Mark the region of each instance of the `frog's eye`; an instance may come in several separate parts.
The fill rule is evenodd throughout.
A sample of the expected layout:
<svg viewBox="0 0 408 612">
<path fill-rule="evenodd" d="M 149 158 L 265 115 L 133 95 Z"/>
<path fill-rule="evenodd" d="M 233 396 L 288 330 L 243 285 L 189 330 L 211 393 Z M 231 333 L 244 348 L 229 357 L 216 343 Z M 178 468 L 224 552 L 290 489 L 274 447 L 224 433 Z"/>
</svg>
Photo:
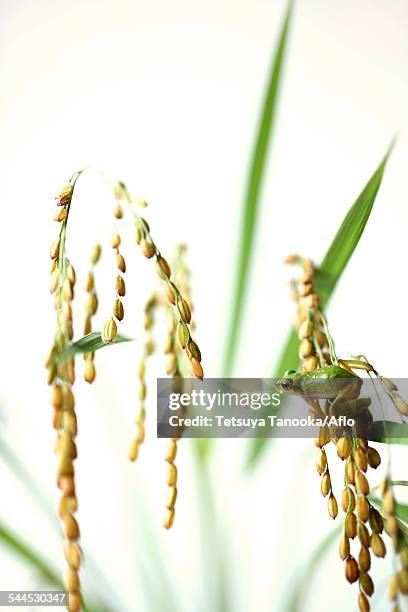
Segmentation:
<svg viewBox="0 0 408 612">
<path fill-rule="evenodd" d="M 280 382 L 280 386 L 283 391 L 288 391 L 292 389 L 293 385 L 292 386 L 292 381 L 286 381 L 284 380 Z"/>
<path fill-rule="evenodd" d="M 287 377 L 292 375 L 296 373 L 296 371 L 294 370 L 287 370 L 284 375 L 284 377 Z"/>
</svg>

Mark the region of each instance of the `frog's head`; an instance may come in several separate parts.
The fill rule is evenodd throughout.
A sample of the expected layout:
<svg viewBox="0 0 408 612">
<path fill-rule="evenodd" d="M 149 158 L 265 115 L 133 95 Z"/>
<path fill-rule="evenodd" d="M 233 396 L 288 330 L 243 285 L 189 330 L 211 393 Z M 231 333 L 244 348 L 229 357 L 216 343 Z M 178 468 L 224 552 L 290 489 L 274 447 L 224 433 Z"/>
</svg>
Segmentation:
<svg viewBox="0 0 408 612">
<path fill-rule="evenodd" d="M 294 370 L 289 370 L 285 372 L 285 373 L 283 378 L 277 380 L 275 385 L 278 392 L 283 394 L 292 395 L 301 393 L 300 385 Z"/>
</svg>

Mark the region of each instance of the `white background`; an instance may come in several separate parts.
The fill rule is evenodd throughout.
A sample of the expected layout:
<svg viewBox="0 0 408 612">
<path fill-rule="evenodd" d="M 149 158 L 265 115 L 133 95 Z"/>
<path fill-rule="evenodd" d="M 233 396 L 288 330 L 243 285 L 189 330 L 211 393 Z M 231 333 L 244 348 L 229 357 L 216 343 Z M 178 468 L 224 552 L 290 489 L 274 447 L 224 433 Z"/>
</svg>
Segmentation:
<svg viewBox="0 0 408 612">
<path fill-rule="evenodd" d="M 281 1 L 134 2 L 21 0 L 2 2 L 0 48 L 0 153 L 2 210 L 1 237 L 1 418 L 3 434 L 55 506 L 53 435 L 43 361 L 53 334 L 54 314 L 48 290 L 48 248 L 58 229 L 50 220 L 54 210 L 53 197 L 73 171 L 89 163 L 123 179 L 134 193 L 149 200 L 148 218 L 155 240 L 166 255 L 180 239 L 188 243 L 198 326 L 197 335 L 207 375 L 219 375 L 236 252 L 242 193 L 266 77 L 285 6 Z M 281 260 L 293 250 L 320 260 L 345 213 L 378 164 L 394 135 L 399 137 L 365 234 L 337 289 L 328 317 L 339 352 L 365 353 L 380 371 L 392 376 L 406 375 L 406 261 L 408 129 L 406 84 L 408 5 L 405 1 L 300 1 L 295 7 L 274 143 L 263 192 L 261 217 L 246 319 L 235 372 L 243 376 L 269 375 L 294 312 L 287 291 L 288 272 Z M 163 446 L 154 439 L 154 423 L 137 466 L 126 463 L 127 445 L 136 403 L 136 366 L 140 347 L 136 344 L 100 353 L 98 383 L 92 388 L 78 385 L 80 519 L 85 549 L 100 561 L 115 591 L 124 592 L 118 609 L 128 612 L 156 609 L 143 600 L 144 572 L 156 567 L 149 556 L 147 525 L 159 542 L 160 555 L 184 610 L 216 609 L 207 572 L 218 573 L 214 557 L 206 560 L 200 542 L 203 529 L 195 494 L 199 484 L 187 443 L 180 454 L 180 487 L 175 531 L 163 534 L 160 523 L 164 493 Z M 252 476 L 243 470 L 248 444 L 234 441 L 218 444 L 212 466 L 217 485 L 216 500 L 225 535 L 234 611 L 283 609 L 301 566 L 330 525 L 313 466 L 311 443 L 279 442 Z M 96 175 L 90 175 L 80 184 L 70 223 L 68 247 L 82 279 L 93 241 L 110 236 L 110 196 Z M 40 511 L 9 472 L 2 469 L 1 518 L 62 567 L 59 537 L 49 531 L 50 519 Z M 300 609 L 308 611 L 333 610 L 353 609 L 357 589 L 346 586 L 334 545 Z M 136 337 L 141 332 L 143 303 L 152 287 L 153 270 L 136 252 L 130 238 L 127 250 L 129 295 L 123 332 Z M 0 588 L 29 588 L 37 578 L 3 552 Z M 97 286 L 102 296 L 99 326 L 109 311 L 113 281 L 109 254 Z M 379 591 L 387 573 L 383 562 L 373 564 Z M 162 373 L 162 359 L 156 358 L 149 385 L 154 396 L 154 377 Z M 405 476 L 394 461 L 395 477 Z"/>
</svg>

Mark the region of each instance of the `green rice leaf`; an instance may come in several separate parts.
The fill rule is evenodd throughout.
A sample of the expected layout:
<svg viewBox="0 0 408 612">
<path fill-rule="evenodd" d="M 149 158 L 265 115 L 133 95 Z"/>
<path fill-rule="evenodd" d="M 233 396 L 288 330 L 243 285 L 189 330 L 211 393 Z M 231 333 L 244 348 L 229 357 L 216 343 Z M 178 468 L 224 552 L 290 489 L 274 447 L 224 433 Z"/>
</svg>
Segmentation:
<svg viewBox="0 0 408 612">
<path fill-rule="evenodd" d="M 406 504 L 396 502 L 395 507 L 395 513 L 397 517 L 398 518 L 406 524 L 408 524 L 408 505 Z"/>
<path fill-rule="evenodd" d="M 408 424 L 397 423 L 389 421 L 381 421 L 373 424 L 374 433 L 372 440 L 380 443 L 391 444 L 408 445 Z"/>
<path fill-rule="evenodd" d="M 32 497 L 42 510 L 43 514 L 49 517 L 49 536 L 53 532 L 60 534 L 60 526 L 55 512 L 44 493 L 38 486 L 35 477 L 27 470 L 26 466 L 22 463 L 12 447 L 7 441 L 7 437 L 0 434 L 0 457 L 20 482 L 20 483 Z M 106 578 L 89 553 L 86 554 L 88 569 L 93 573 L 93 582 L 98 585 L 98 592 L 104 594 L 104 599 L 106 594 L 111 591 Z M 109 608 L 96 593 L 93 598 L 100 608 L 97 609 L 101 612 L 109 610 Z M 3 538 L 0 534 L 0 540 L 7 541 L 9 546 L 12 540 L 18 542 L 8 529 L 4 531 Z M 111 600 L 116 594 L 112 593 Z M 7 533 L 10 537 L 6 539 Z M 26 556 L 24 560 L 29 560 Z"/>
<path fill-rule="evenodd" d="M 235 286 L 228 321 L 229 325 L 224 356 L 223 376 L 228 377 L 232 374 L 236 353 L 248 286 L 250 266 L 255 244 L 255 235 L 259 210 L 261 190 L 264 177 L 268 151 L 276 120 L 276 108 L 280 90 L 282 72 L 292 11 L 292 0 L 288 6 L 270 71 L 257 134 L 251 160 L 246 187 L 240 231 L 239 250 L 235 274 Z"/>
<path fill-rule="evenodd" d="M 40 554 L 9 529 L 4 523 L 0 523 L 0 542 L 14 553 L 17 557 L 37 571 L 50 586 L 57 590 L 65 591 L 65 588 L 56 570 L 49 565 L 48 562 L 43 559 Z M 88 606 L 84 606 L 84 612 L 112 612 L 112 608 L 96 597 Z"/>
<path fill-rule="evenodd" d="M 393 145 L 391 145 L 382 161 L 348 212 L 332 242 L 318 270 L 316 277 L 316 290 L 321 298 L 320 304 L 322 308 L 326 306 L 342 273 L 350 259 L 361 237 L 369 217 L 383 178 L 384 171 Z M 296 370 L 299 364 L 298 349 L 298 340 L 293 329 L 289 335 L 285 346 L 277 365 L 273 377 L 281 376 L 287 370 L 292 369 Z M 248 463 L 251 468 L 255 466 L 262 452 L 270 439 L 266 438 L 253 438 Z"/>
<path fill-rule="evenodd" d="M 0 541 L 27 563 L 37 570 L 49 584 L 59 590 L 64 590 L 63 585 L 56 571 L 47 564 L 39 555 L 39 554 L 30 547 L 21 539 L 11 532 L 5 525 L 0 523 Z"/>
<path fill-rule="evenodd" d="M 383 178 L 384 170 L 393 146 L 392 143 L 384 158 L 362 191 L 344 219 L 321 264 L 318 269 L 315 286 L 323 308 L 327 303 L 337 283 L 360 239 L 370 215 Z"/>
<path fill-rule="evenodd" d="M 7 436 L 2 434 L 4 433 L 0 433 L 0 457 L 12 472 L 15 479 L 18 479 L 20 482 L 38 503 L 44 513 L 48 516 L 50 521 L 53 521 L 59 532 L 59 524 L 56 518 L 55 512 L 49 503 L 43 492 L 39 487 L 33 475 L 28 471 L 26 467 L 19 458 L 12 445 L 7 440 Z"/>
<path fill-rule="evenodd" d="M 341 525 L 331 531 L 322 539 L 309 558 L 304 572 L 300 579 L 294 580 L 286 608 L 286 612 L 301 612 L 304 608 L 305 599 L 307 592 L 311 585 L 311 581 L 315 572 L 319 565 L 323 560 L 325 555 L 336 540 L 342 528 Z"/>
<path fill-rule="evenodd" d="M 134 339 L 119 335 L 118 335 L 112 343 L 106 343 L 102 341 L 101 334 L 100 332 L 93 332 L 70 344 L 64 351 L 57 356 L 57 360 L 64 360 L 78 354 L 95 352 L 105 347 L 131 341 Z"/>
</svg>

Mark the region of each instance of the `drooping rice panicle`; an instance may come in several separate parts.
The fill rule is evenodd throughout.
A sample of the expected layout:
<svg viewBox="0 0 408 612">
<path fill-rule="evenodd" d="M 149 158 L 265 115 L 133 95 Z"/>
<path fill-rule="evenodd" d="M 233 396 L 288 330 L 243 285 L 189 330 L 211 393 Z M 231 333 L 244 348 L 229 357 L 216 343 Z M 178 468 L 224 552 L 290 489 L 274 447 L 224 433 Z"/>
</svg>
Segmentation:
<svg viewBox="0 0 408 612">
<path fill-rule="evenodd" d="M 367 467 L 377 468 L 381 461 L 378 451 L 368 446 L 366 439 L 345 436 L 339 437 L 336 431 L 332 432 L 325 430 L 315 442 L 318 449 L 316 468 L 321 478 L 321 491 L 324 496 L 328 496 L 328 510 L 331 517 L 336 518 L 338 509 L 336 499 L 333 494 L 327 457 L 324 447 L 330 441 L 336 445 L 338 457 L 345 462 L 345 486 L 341 498 L 341 506 L 345 513 L 344 528 L 339 544 L 339 555 L 344 562 L 346 579 L 351 583 L 359 581 L 358 605 L 361 612 L 367 612 L 370 608 L 369 599 L 374 591 L 374 584 L 369 573 L 371 562 L 370 547 L 373 554 L 380 557 L 387 553 L 381 534 L 383 529 L 381 514 L 372 506 L 369 499 L 370 487 L 366 475 Z M 337 360 L 332 339 L 325 318 L 319 309 L 319 297 L 313 290 L 315 271 L 313 263 L 296 255 L 287 257 L 286 263 L 301 265 L 303 272 L 302 278 L 291 281 L 291 294 L 297 305 L 296 327 L 300 344 L 299 354 L 302 370 L 306 372 L 333 364 L 338 364 L 352 372 L 353 364 L 349 367 L 345 361 Z M 354 540 L 357 536 L 360 543 L 358 561 L 351 553 L 350 540 Z M 319 414 L 318 402 L 307 400 L 313 414 Z M 366 368 L 363 361 L 362 369 L 375 372 L 367 361 Z M 330 413 L 330 400 L 325 401 Z"/>
<path fill-rule="evenodd" d="M 400 414 L 404 417 L 408 416 L 408 404 L 401 396 L 395 383 L 392 381 L 378 374 L 376 371 L 375 373 L 377 377 L 385 391 L 397 409 Z"/>
<path fill-rule="evenodd" d="M 296 324 L 296 328 L 300 344 L 299 351 L 299 357 L 301 361 L 301 365 L 303 372 L 312 371 L 319 367 L 332 364 L 332 360 L 329 352 L 330 340 L 327 336 L 326 331 L 323 325 L 323 316 L 319 306 L 319 296 L 314 292 L 315 269 L 313 262 L 309 259 L 305 259 L 298 255 L 291 255 L 286 258 L 285 263 L 293 265 L 299 265 L 302 270 L 302 276 L 298 279 L 291 280 L 291 292 L 292 298 L 297 305 Z"/>
<path fill-rule="evenodd" d="M 319 309 L 319 299 L 313 288 L 315 276 L 315 268 L 313 262 L 309 259 L 305 259 L 297 255 L 291 255 L 285 259 L 285 264 L 298 265 L 302 268 L 302 277 L 291 280 L 291 296 L 297 305 L 296 328 L 300 344 L 299 351 L 299 357 L 301 364 L 301 369 L 306 372 L 312 371 L 319 367 L 323 367 L 331 362 L 328 350 L 330 344 L 325 331 L 321 326 L 322 314 Z M 324 447 L 331 439 L 327 431 L 321 431 L 319 438 L 315 440 L 315 444 L 318 448 L 317 454 L 316 467 L 321 479 L 321 492 L 324 497 L 328 497 L 328 513 L 334 520 L 338 513 L 338 503 L 332 489 L 328 460 Z M 310 401 L 309 405 L 315 414 L 320 410 L 318 402 Z"/>
<path fill-rule="evenodd" d="M 172 310 L 168 306 L 167 315 L 168 322 L 167 329 L 167 333 L 165 342 L 164 347 L 164 352 L 166 355 L 166 374 L 171 377 L 178 368 L 178 358 L 177 354 L 179 349 L 175 334 L 176 330 L 176 321 L 173 314 Z"/>
<path fill-rule="evenodd" d="M 166 504 L 166 514 L 163 523 L 164 528 L 169 529 L 173 526 L 175 515 L 175 504 L 177 496 L 177 468 L 175 464 L 175 460 L 177 452 L 177 446 L 178 438 L 173 438 L 169 443 L 165 458 L 168 463 L 167 484 L 169 489 Z"/>
<path fill-rule="evenodd" d="M 175 256 L 175 264 L 174 262 L 176 283 L 179 288 L 180 292 L 185 298 L 191 314 L 191 319 L 189 325 L 193 331 L 196 327 L 196 323 L 194 319 L 194 307 L 192 299 L 191 284 L 191 271 L 187 264 L 186 256 L 187 248 L 185 244 L 182 243 L 177 246 Z"/>
<path fill-rule="evenodd" d="M 175 515 L 175 507 L 178 491 L 177 487 L 178 473 L 177 467 L 175 462 L 178 446 L 178 442 L 182 434 L 183 427 L 174 428 L 174 437 L 169 441 L 165 456 L 165 460 L 168 464 L 166 482 L 168 489 L 165 506 L 166 506 L 166 511 L 163 523 L 164 528 L 169 529 L 173 526 Z M 175 370 L 172 376 L 172 387 L 174 392 L 182 394 L 184 381 L 177 361 Z M 185 414 L 184 409 L 180 407 L 176 413 L 181 417 Z"/>
<path fill-rule="evenodd" d="M 389 598 L 394 606 L 393 610 L 401 610 L 400 605 L 403 597 L 408 595 L 408 549 L 406 535 L 406 527 L 404 531 L 402 523 L 397 519 L 396 512 L 396 503 L 392 483 L 389 477 L 385 477 L 380 489 L 382 502 L 382 507 L 386 521 L 385 524 L 385 530 L 391 539 L 394 552 L 396 556 L 395 572 L 390 579 L 388 587 Z M 381 552 L 381 543 L 376 541 L 375 545 Z"/>
<path fill-rule="evenodd" d="M 168 303 L 168 325 L 167 336 L 164 350 L 167 355 L 166 372 L 172 379 L 173 391 L 180 393 L 187 390 L 187 382 L 183 378 L 189 374 L 185 371 L 183 356 L 190 360 L 190 368 L 192 357 L 201 362 L 201 354 L 199 348 L 191 338 L 187 344 L 184 352 L 182 345 L 176 338 L 178 330 L 174 309 Z M 174 436 L 168 444 L 165 459 L 168 464 L 166 481 L 168 488 L 166 503 L 166 513 L 162 525 L 167 529 L 171 528 L 174 522 L 175 514 L 175 504 L 177 496 L 177 488 L 178 472 L 175 462 L 178 442 L 182 435 L 184 427 L 174 428 Z M 174 268 L 174 278 L 180 292 L 184 296 L 183 300 L 185 304 L 184 308 L 188 310 L 189 316 L 183 320 L 188 320 L 190 328 L 195 328 L 195 324 L 192 318 L 193 306 L 191 297 L 190 276 L 190 271 L 186 263 L 185 256 L 186 246 L 182 244 L 177 247 L 172 268 Z M 181 405 L 176 414 L 183 418 L 186 413 L 186 408 Z"/>
<path fill-rule="evenodd" d="M 115 265 L 117 269 L 117 275 L 115 279 L 115 298 L 111 316 L 107 319 L 103 328 L 102 337 L 103 342 L 110 343 L 116 339 L 117 333 L 117 322 L 121 323 L 124 318 L 124 310 L 122 298 L 125 293 L 125 283 L 123 277 L 126 271 L 126 264 L 125 259 L 120 250 L 122 240 L 120 234 L 114 230 L 111 240 L 111 246 L 115 253 Z M 114 216 L 117 220 L 123 218 L 123 210 L 118 198 L 114 210 Z M 117 198 L 117 191 L 115 188 L 115 194 Z"/>
<path fill-rule="evenodd" d="M 135 241 L 139 246 L 142 253 L 147 259 L 155 258 L 157 273 L 162 283 L 165 296 L 168 301 L 174 308 L 178 323 L 177 328 L 177 333 L 178 341 L 188 357 L 190 369 L 193 376 L 202 379 L 204 375 L 203 369 L 201 363 L 201 355 L 198 351 L 194 354 L 186 349 L 191 345 L 196 346 L 190 333 L 191 313 L 188 302 L 182 294 L 176 284 L 171 279 L 171 269 L 166 259 L 162 256 L 151 235 L 149 226 L 146 220 L 139 215 L 134 209 L 132 199 L 124 184 L 119 182 L 118 194 L 121 191 L 123 201 L 127 203 L 133 215 L 135 224 Z"/>
<path fill-rule="evenodd" d="M 79 572 L 81 561 L 81 552 L 77 543 L 80 533 L 75 515 L 78 505 L 76 494 L 74 462 L 77 456 L 75 439 L 77 434 L 77 420 L 75 408 L 75 400 L 72 388 L 75 381 L 74 358 L 62 360 L 58 359 L 73 337 L 72 302 L 74 296 L 75 272 L 65 253 L 66 224 L 76 179 L 71 180 L 57 198 L 59 212 L 55 216 L 61 224 L 59 236 L 51 247 L 50 255 L 53 262 L 50 287 L 51 292 L 55 294 L 55 306 L 57 313 L 57 320 L 54 344 L 47 362 L 49 384 L 53 384 L 52 403 L 54 410 L 53 425 L 57 432 L 55 452 L 57 456 L 57 485 L 61 493 L 58 513 L 62 523 L 64 538 L 64 550 L 67 566 L 64 576 L 64 585 L 68 593 L 68 609 L 72 612 L 77 612 L 81 609 L 82 603 L 80 588 Z"/>
<path fill-rule="evenodd" d="M 138 368 L 138 379 L 139 383 L 138 396 L 139 405 L 135 420 L 136 433 L 131 442 L 129 453 L 129 459 L 134 462 L 138 456 L 140 447 L 143 443 L 145 438 L 145 416 L 146 414 L 145 403 L 147 395 L 147 389 L 145 376 L 146 364 L 149 357 L 153 354 L 155 346 L 152 332 L 154 323 L 155 311 L 157 307 L 157 298 L 155 294 L 148 300 L 145 306 L 145 318 L 144 322 L 145 338 L 143 355 Z"/>
<path fill-rule="evenodd" d="M 54 296 L 55 308 L 57 312 L 55 338 L 46 364 L 49 384 L 53 386 L 52 403 L 54 409 L 53 426 L 57 432 L 56 453 L 58 458 L 57 481 L 61 494 L 58 512 L 62 523 L 64 536 L 64 549 L 67 565 L 64 581 L 68 594 L 68 607 L 71 612 L 79 612 L 82 607 L 79 576 L 82 555 L 78 543 L 80 533 L 76 515 L 78 505 L 76 493 L 74 462 L 77 456 L 76 440 L 77 432 L 77 420 L 73 387 L 75 380 L 75 358 L 69 350 L 74 335 L 72 305 L 76 279 L 75 271 L 68 258 L 65 247 L 67 226 L 72 199 L 77 181 L 85 169 L 74 174 L 57 198 L 57 211 L 53 217 L 61 229 L 50 250 L 51 264 L 50 291 Z M 172 375 L 174 388 L 182 383 L 182 361 L 185 356 L 193 376 L 202 379 L 201 352 L 191 336 L 191 330 L 194 326 L 191 315 L 192 307 L 189 294 L 188 270 L 185 266 L 180 277 L 180 286 L 172 281 L 170 267 L 152 240 L 148 224 L 133 208 L 134 200 L 122 182 L 115 182 L 113 190 L 115 202 L 113 213 L 115 220 L 123 219 L 125 206 L 131 210 L 134 218 L 136 239 L 144 256 L 149 259 L 155 257 L 156 270 L 163 287 L 166 308 L 172 308 L 171 351 L 175 357 L 167 362 L 167 371 Z M 122 236 L 115 230 L 110 244 L 115 251 L 115 263 L 118 270 L 115 281 L 116 296 L 111 315 L 105 323 L 101 337 L 105 343 L 113 343 L 117 335 L 117 323 L 123 321 L 124 313 L 122 299 L 126 293 L 124 274 L 126 270 L 126 262 L 120 250 Z M 138 371 L 140 409 L 136 419 L 137 430 L 130 454 L 135 459 L 144 437 L 144 404 L 146 396 L 145 360 L 153 351 L 154 346 L 151 331 L 154 307 L 161 301 L 156 298 L 148 303 L 145 313 L 145 328 L 149 335 L 146 341 L 143 358 Z M 98 300 L 95 288 L 94 268 L 101 255 L 101 248 L 98 244 L 93 251 L 85 283 L 86 297 L 85 319 L 83 331 L 85 336 L 91 333 L 93 325 L 92 318 L 97 312 Z M 175 431 L 166 456 L 168 464 L 167 484 L 169 488 L 165 526 L 169 527 L 173 524 L 177 491 L 177 469 L 175 463 L 177 443 L 182 431 Z M 93 382 L 96 374 L 93 353 L 84 353 L 85 367 L 84 377 L 87 382 Z M 146 207 L 146 201 L 138 201 L 139 206 Z"/>
<path fill-rule="evenodd" d="M 192 338 L 190 330 L 195 326 L 192 321 L 191 306 L 189 299 L 188 269 L 180 259 L 185 248 L 180 249 L 178 260 L 181 264 L 180 280 L 173 280 L 170 266 L 153 241 L 147 221 L 136 212 L 133 206 L 133 200 L 126 187 L 122 182 L 118 182 L 115 188 L 115 194 L 119 207 L 123 203 L 128 205 L 133 215 L 135 224 L 135 241 L 139 246 L 143 255 L 148 259 L 155 258 L 156 272 L 162 284 L 167 302 L 173 309 L 173 321 L 171 325 L 171 338 L 167 340 L 169 350 L 166 370 L 169 374 L 172 370 L 173 383 L 177 385 L 182 376 L 181 371 L 179 350 L 181 349 L 187 358 L 191 372 L 195 377 L 202 379 L 204 374 L 201 362 L 201 353 L 199 348 Z M 176 484 L 177 472 L 174 461 L 177 450 L 177 442 L 182 432 L 180 432 L 170 441 L 166 460 L 169 464 L 169 471 L 173 476 L 168 478 L 168 485 L 170 489 L 166 505 L 167 513 L 163 523 L 166 528 L 170 528 L 174 521 L 177 492 Z M 137 432 L 135 437 L 132 441 L 129 457 L 132 459 L 137 457 L 140 445 L 144 438 L 144 404 L 136 417 Z M 143 200 L 137 203 L 145 208 L 148 204 Z M 144 363 L 140 371 L 143 372 L 143 382 L 144 386 Z M 141 385 L 142 395 L 145 394 L 145 387 Z M 180 289 L 182 285 L 184 292 Z"/>
<path fill-rule="evenodd" d="M 100 245 L 96 244 L 92 252 L 90 262 L 90 267 L 87 273 L 85 285 L 86 298 L 85 305 L 85 318 L 83 332 L 85 336 L 92 332 L 92 317 L 96 314 L 98 307 L 98 300 L 95 283 L 94 269 L 100 258 L 102 250 Z M 84 372 L 84 380 L 90 384 L 94 382 L 96 375 L 96 370 L 94 362 L 95 355 L 92 351 L 91 353 L 84 353 L 83 355 L 85 363 Z"/>
<path fill-rule="evenodd" d="M 128 205 L 133 215 L 135 224 L 135 240 L 144 256 L 148 259 L 155 258 L 156 272 L 162 284 L 167 302 L 173 309 L 174 316 L 168 353 L 166 369 L 169 374 L 172 370 L 173 381 L 177 381 L 182 376 L 179 364 L 178 348 L 180 347 L 186 356 L 193 376 L 202 379 L 204 374 L 201 362 L 201 352 L 191 336 L 192 318 L 190 304 L 186 295 L 179 289 L 179 285 L 171 279 L 171 270 L 170 266 L 153 241 L 147 221 L 136 212 L 133 206 L 133 200 L 126 187 L 122 182 L 118 182 L 115 188 L 115 194 L 117 198 L 119 208 L 123 202 Z M 166 505 L 167 513 L 163 524 L 166 528 L 170 528 L 174 521 L 177 492 L 176 484 L 177 472 L 174 462 L 177 446 L 178 436 L 171 440 L 166 458 L 172 477 L 168 479 L 168 485 L 170 489 Z M 137 430 L 136 435 L 132 441 L 129 456 L 133 460 L 138 456 L 139 448 L 144 438 L 144 404 L 139 410 L 136 420 Z M 141 387 L 142 397 L 145 393 L 144 369 L 145 365 L 143 359 L 143 365 L 139 371 L 144 373 Z M 145 208 L 148 204 L 143 200 L 138 204 Z M 184 274 L 183 281 L 188 277 Z"/>
</svg>

